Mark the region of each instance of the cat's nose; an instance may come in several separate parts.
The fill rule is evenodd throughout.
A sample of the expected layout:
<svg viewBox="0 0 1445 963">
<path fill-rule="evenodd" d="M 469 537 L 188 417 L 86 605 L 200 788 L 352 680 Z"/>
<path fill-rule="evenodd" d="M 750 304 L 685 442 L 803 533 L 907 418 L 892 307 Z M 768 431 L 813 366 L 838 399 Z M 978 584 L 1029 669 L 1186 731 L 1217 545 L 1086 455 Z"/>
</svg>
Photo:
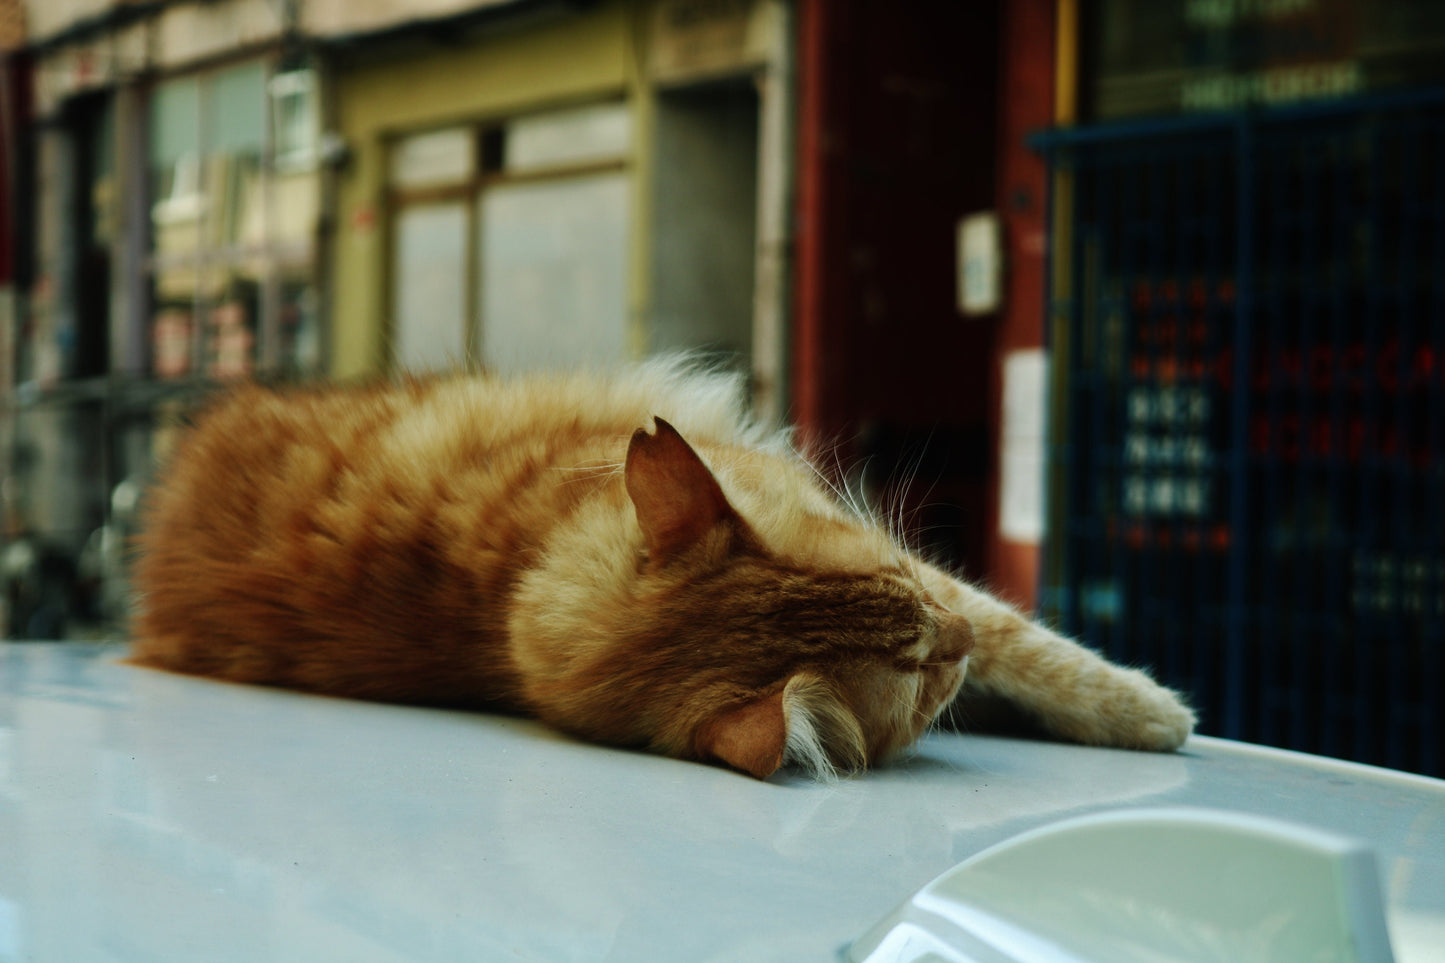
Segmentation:
<svg viewBox="0 0 1445 963">
<path fill-rule="evenodd" d="M 937 655 L 947 661 L 960 661 L 974 649 L 975 640 L 971 624 L 964 616 L 945 611 L 939 614 L 939 626 Z"/>
</svg>

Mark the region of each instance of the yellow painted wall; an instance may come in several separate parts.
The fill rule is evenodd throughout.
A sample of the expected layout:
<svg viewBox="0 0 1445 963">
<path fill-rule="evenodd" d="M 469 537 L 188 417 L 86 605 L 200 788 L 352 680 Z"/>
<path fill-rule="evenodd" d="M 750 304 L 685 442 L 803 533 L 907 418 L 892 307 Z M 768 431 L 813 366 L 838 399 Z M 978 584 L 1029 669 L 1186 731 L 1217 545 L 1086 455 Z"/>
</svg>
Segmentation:
<svg viewBox="0 0 1445 963">
<path fill-rule="evenodd" d="M 650 99 L 642 95 L 636 39 L 641 31 L 640 14 L 632 3 L 616 0 L 555 22 L 507 31 L 462 46 L 427 46 L 406 57 L 379 56 L 375 64 L 341 64 L 336 70 L 334 89 L 337 130 L 354 153 L 338 180 L 336 233 L 332 251 L 332 319 L 331 368 L 333 376 L 346 379 L 379 370 L 384 363 L 388 306 L 386 292 L 388 226 L 385 202 L 387 138 L 434 127 L 529 111 L 571 101 L 629 93 L 635 110 L 633 170 L 639 185 L 647 183 L 646 159 L 650 154 Z M 643 227 L 649 222 L 643 207 L 648 191 L 637 188 L 633 224 L 633 317 L 639 317 L 646 287 Z"/>
</svg>

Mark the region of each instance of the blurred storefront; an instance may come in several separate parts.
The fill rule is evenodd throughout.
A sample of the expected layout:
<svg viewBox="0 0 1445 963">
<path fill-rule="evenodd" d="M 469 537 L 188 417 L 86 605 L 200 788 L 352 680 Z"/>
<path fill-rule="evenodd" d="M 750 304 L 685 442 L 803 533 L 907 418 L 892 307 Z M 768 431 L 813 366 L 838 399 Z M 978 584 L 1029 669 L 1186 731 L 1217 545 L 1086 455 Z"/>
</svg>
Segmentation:
<svg viewBox="0 0 1445 963">
<path fill-rule="evenodd" d="M 336 130 L 349 149 L 346 169 L 337 182 L 334 371 L 343 378 L 389 364 L 418 368 L 470 365 L 500 371 L 582 363 L 608 365 L 653 351 L 701 347 L 751 368 L 757 403 L 776 414 L 782 331 L 778 286 L 784 245 L 773 242 L 786 220 L 788 157 L 787 4 L 760 2 L 597 3 L 545 18 L 524 30 L 497 32 L 482 24 L 444 39 L 413 27 L 330 46 Z"/>
<path fill-rule="evenodd" d="M 1280 0 L 1271 2 L 1101 0 L 1060 21 L 1060 48 L 1076 50 L 1082 70 L 1061 76 L 1070 106 L 1054 131 L 1034 141 L 1049 157 L 1052 189 L 1052 269 L 1048 319 L 1053 365 L 1050 507 L 1042 600 L 1045 613 L 1120 660 L 1153 665 L 1199 703 L 1206 732 L 1433 773 L 1445 772 L 1445 516 L 1439 505 L 1445 478 L 1445 6 L 1431 1 Z"/>
<path fill-rule="evenodd" d="M 755 404 L 774 417 L 782 415 L 791 161 L 790 4 L 771 0 L 575 0 L 240 0 L 140 2 L 121 0 L 14 0 L 0 5 L 5 75 L 5 198 L 17 200 L 3 233 L 26 258 L 1 257 L 0 323 L 4 344 L 4 540 L 0 627 L 7 636 L 69 636 L 113 631 L 125 618 L 126 546 L 143 486 L 193 404 L 231 379 L 358 378 L 403 368 L 480 367 L 502 371 L 581 362 L 604 365 L 670 348 L 696 348 L 751 371 Z"/>
<path fill-rule="evenodd" d="M 218 382 L 237 377 L 280 377 L 315 372 L 322 366 L 319 224 L 322 172 L 319 133 L 320 74 L 283 6 L 258 0 L 203 5 L 76 2 L 27 3 L 25 47 L 7 62 L 29 66 L 32 80 L 6 116 L 6 138 L 20 157 L 7 183 L 17 203 L 10 224 L 17 247 L 29 255 L 17 273 L 17 313 L 5 336 L 14 364 L 5 398 L 9 445 L 4 495 L 7 526 L 5 569 L 7 629 L 19 635 L 67 635 L 112 623 L 123 614 L 125 546 L 140 489 L 183 406 Z"/>
<path fill-rule="evenodd" d="M 791 421 L 847 475 L 864 465 L 860 484 L 934 555 L 1027 605 L 1034 599 L 1040 513 L 998 477 L 1001 463 L 1038 490 L 1042 438 L 1038 421 L 1001 425 L 1009 371 L 1019 371 L 1025 417 L 1038 380 L 1047 177 L 1021 138 L 1051 120 L 1053 0 L 1008 4 L 925 0 L 902 9 L 864 0 L 216 0 L 32 0 L 24 42 L 6 60 L 12 70 L 33 69 L 34 90 L 14 88 L 18 208 L 9 223 L 31 261 L 16 266 L 17 322 L 5 337 L 17 363 L 6 388 L 8 546 L 13 546 L 6 630 L 17 635 L 106 631 L 124 614 L 124 547 L 142 487 L 187 407 L 230 378 L 364 377 L 399 368 L 474 367 L 501 371 L 581 361 L 599 365 L 660 350 L 697 348 L 749 370 L 754 404 L 765 417 Z M 980 297 L 962 292 L 961 224 L 981 226 Z"/>
<path fill-rule="evenodd" d="M 791 331 L 792 414 L 805 439 L 829 450 L 843 468 L 862 466 L 856 484 L 931 556 L 976 578 L 986 577 L 993 539 L 990 493 L 996 462 L 992 400 L 1001 323 L 1009 307 L 999 294 L 967 306 L 961 291 L 960 224 L 967 216 L 984 213 L 985 234 L 998 205 L 996 185 L 1001 174 L 998 133 L 1004 110 L 1000 40 L 1009 3 L 924 0 L 901 6 L 856 0 L 807 0 L 798 4 L 798 144 L 795 297 Z M 1001 259 L 995 242 L 990 259 L 997 279 Z"/>
</svg>

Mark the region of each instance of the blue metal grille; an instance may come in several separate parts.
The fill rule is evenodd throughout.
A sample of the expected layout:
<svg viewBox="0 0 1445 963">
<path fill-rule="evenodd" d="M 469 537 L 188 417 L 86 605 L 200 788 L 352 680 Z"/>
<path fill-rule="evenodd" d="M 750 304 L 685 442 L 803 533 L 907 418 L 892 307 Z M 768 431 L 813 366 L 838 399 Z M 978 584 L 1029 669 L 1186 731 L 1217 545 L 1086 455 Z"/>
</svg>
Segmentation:
<svg viewBox="0 0 1445 963">
<path fill-rule="evenodd" d="M 1445 203 L 1445 90 L 1287 110 L 1074 129 L 1040 137 L 1055 174 L 1054 282 L 1050 303 L 1055 375 L 1052 507 L 1043 608 L 1063 626 L 1123 661 L 1153 665 L 1167 681 L 1193 694 L 1206 732 L 1441 775 L 1445 626 Z"/>
</svg>

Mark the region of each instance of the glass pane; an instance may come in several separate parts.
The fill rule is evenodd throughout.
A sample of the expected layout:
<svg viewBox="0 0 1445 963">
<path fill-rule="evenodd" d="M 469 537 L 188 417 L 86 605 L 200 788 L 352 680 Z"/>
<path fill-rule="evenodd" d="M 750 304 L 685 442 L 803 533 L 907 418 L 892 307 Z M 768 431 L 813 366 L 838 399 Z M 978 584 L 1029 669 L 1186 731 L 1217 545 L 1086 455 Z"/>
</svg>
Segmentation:
<svg viewBox="0 0 1445 963">
<path fill-rule="evenodd" d="M 392 151 L 390 176 L 393 185 L 403 188 L 413 188 L 460 182 L 469 178 L 474 171 L 475 136 L 470 128 L 454 128 L 408 137 L 397 143 Z"/>
<path fill-rule="evenodd" d="M 162 83 L 155 88 L 151 101 L 149 146 L 152 198 L 152 216 L 155 253 L 159 256 L 172 256 L 194 252 L 200 244 L 199 228 L 202 199 L 200 193 L 199 84 L 196 78 L 182 78 Z"/>
<path fill-rule="evenodd" d="M 290 70 L 274 75 L 268 83 L 272 109 L 275 165 L 283 170 L 312 167 L 316 160 L 316 150 L 319 133 L 316 71 L 308 67 Z"/>
<path fill-rule="evenodd" d="M 200 245 L 200 215 L 202 207 L 202 196 L 200 192 L 200 155 L 192 153 L 183 156 L 172 165 L 153 169 L 152 178 L 153 203 L 152 216 L 155 254 L 162 257 L 194 253 Z"/>
<path fill-rule="evenodd" d="M 185 77 L 162 82 L 156 86 L 151 98 L 150 131 L 150 162 L 153 167 L 172 165 L 185 156 L 199 151 L 199 83 L 196 77 Z"/>
<path fill-rule="evenodd" d="M 172 304 L 159 307 L 153 316 L 151 333 L 153 374 L 159 378 L 177 378 L 188 374 L 192 367 L 193 313 L 189 305 Z"/>
<path fill-rule="evenodd" d="M 159 308 L 163 306 L 183 306 L 189 309 L 200 287 L 200 269 L 193 263 L 184 262 L 174 265 L 167 265 L 157 270 L 153 290 L 154 304 Z"/>
<path fill-rule="evenodd" d="M 208 247 L 230 248 L 240 246 L 256 246 L 265 243 L 267 226 L 264 208 L 265 194 L 262 183 L 261 159 L 259 154 L 217 154 L 209 156 L 206 170 L 207 196 L 207 229 L 205 235 Z"/>
<path fill-rule="evenodd" d="M 505 167 L 508 172 L 621 158 L 627 154 L 631 140 L 631 113 L 625 103 L 591 105 L 516 119 L 507 124 Z"/>
<path fill-rule="evenodd" d="M 3 605 L 5 633 L 12 637 L 65 638 L 92 632 L 100 617 L 96 584 L 83 564 L 85 547 L 103 520 L 108 495 L 103 409 L 97 402 L 30 409 L 17 413 L 14 422 L 12 473 L 5 486 L 7 522 L 5 561 L 13 594 L 8 593 Z"/>
<path fill-rule="evenodd" d="M 262 186 L 262 166 L 258 155 L 229 155 L 214 160 L 215 191 L 220 199 L 215 227 L 219 246 L 259 247 L 266 242 L 268 232 L 275 239 L 275 223 L 266 216 L 266 192 Z M 273 202 L 272 213 L 284 209 Z M 272 178 L 272 192 L 276 187 L 276 179 Z"/>
<path fill-rule="evenodd" d="M 107 99 L 95 121 L 92 148 L 94 155 L 89 173 L 91 178 L 90 199 L 92 206 L 92 237 L 96 244 L 106 246 L 112 244 L 117 237 L 119 209 L 117 201 L 117 185 L 115 156 L 116 122 L 114 101 Z"/>
<path fill-rule="evenodd" d="M 309 262 L 282 266 L 281 271 L 278 327 L 280 364 L 283 370 L 304 374 L 317 371 L 321 364 L 321 336 L 319 314 L 319 296 L 313 280 L 313 268 Z"/>
<path fill-rule="evenodd" d="M 393 312 L 394 358 L 396 365 L 411 370 L 442 369 L 460 366 L 466 359 L 466 282 L 467 206 L 461 202 L 403 208 L 396 221 Z"/>
<path fill-rule="evenodd" d="M 620 172 L 561 180 L 503 186 L 484 193 L 481 202 L 483 234 L 481 284 L 483 354 L 488 365 L 507 372 L 547 367 L 617 362 L 627 357 L 627 246 L 630 189 L 628 176 Z"/>
<path fill-rule="evenodd" d="M 218 72 L 209 79 L 204 100 L 207 163 L 204 174 L 205 181 L 207 226 L 205 235 L 208 246 L 229 247 L 244 243 L 264 243 L 264 219 L 262 215 L 261 163 L 266 123 L 265 72 L 262 63 L 252 62 Z M 247 238 L 246 231 L 253 223 L 255 236 Z"/>
<path fill-rule="evenodd" d="M 248 377 L 255 371 L 260 286 L 256 281 L 234 271 L 216 269 L 208 273 L 211 283 L 207 285 L 208 303 L 204 315 L 206 320 L 205 341 L 206 374 L 215 379 L 228 379 Z"/>
<path fill-rule="evenodd" d="M 205 131 L 208 149 L 213 152 L 260 154 L 264 147 L 266 118 L 265 65 L 257 60 L 211 74 L 206 101 Z"/>
<path fill-rule="evenodd" d="M 112 422 L 108 439 L 111 463 L 108 503 L 109 513 L 104 526 L 93 531 L 82 554 L 81 568 L 98 580 L 96 592 L 100 613 L 113 630 L 123 630 L 131 596 L 128 587 L 129 567 L 133 557 L 134 538 L 140 529 L 143 490 L 156 465 L 153 454 L 155 433 L 150 412 L 138 413 Z"/>
<path fill-rule="evenodd" d="M 316 170 L 298 169 L 274 174 L 271 180 L 271 207 L 270 230 L 272 243 L 290 246 L 301 256 L 309 254 L 318 222 L 321 185 L 320 174 Z M 246 243 L 256 243 L 250 239 L 259 236 L 259 225 L 252 226 L 248 220 L 245 233 Z"/>
<path fill-rule="evenodd" d="M 33 381 L 43 384 L 53 383 L 67 373 L 65 344 L 71 342 L 62 319 L 70 313 L 76 286 L 65 253 L 72 244 L 66 213 L 70 167 L 71 145 L 62 130 L 41 128 L 36 143 L 37 160 L 35 176 L 36 212 L 35 275 L 24 308 L 28 315 L 20 328 L 20 338 L 17 347 L 17 376 L 20 381 Z"/>
</svg>

